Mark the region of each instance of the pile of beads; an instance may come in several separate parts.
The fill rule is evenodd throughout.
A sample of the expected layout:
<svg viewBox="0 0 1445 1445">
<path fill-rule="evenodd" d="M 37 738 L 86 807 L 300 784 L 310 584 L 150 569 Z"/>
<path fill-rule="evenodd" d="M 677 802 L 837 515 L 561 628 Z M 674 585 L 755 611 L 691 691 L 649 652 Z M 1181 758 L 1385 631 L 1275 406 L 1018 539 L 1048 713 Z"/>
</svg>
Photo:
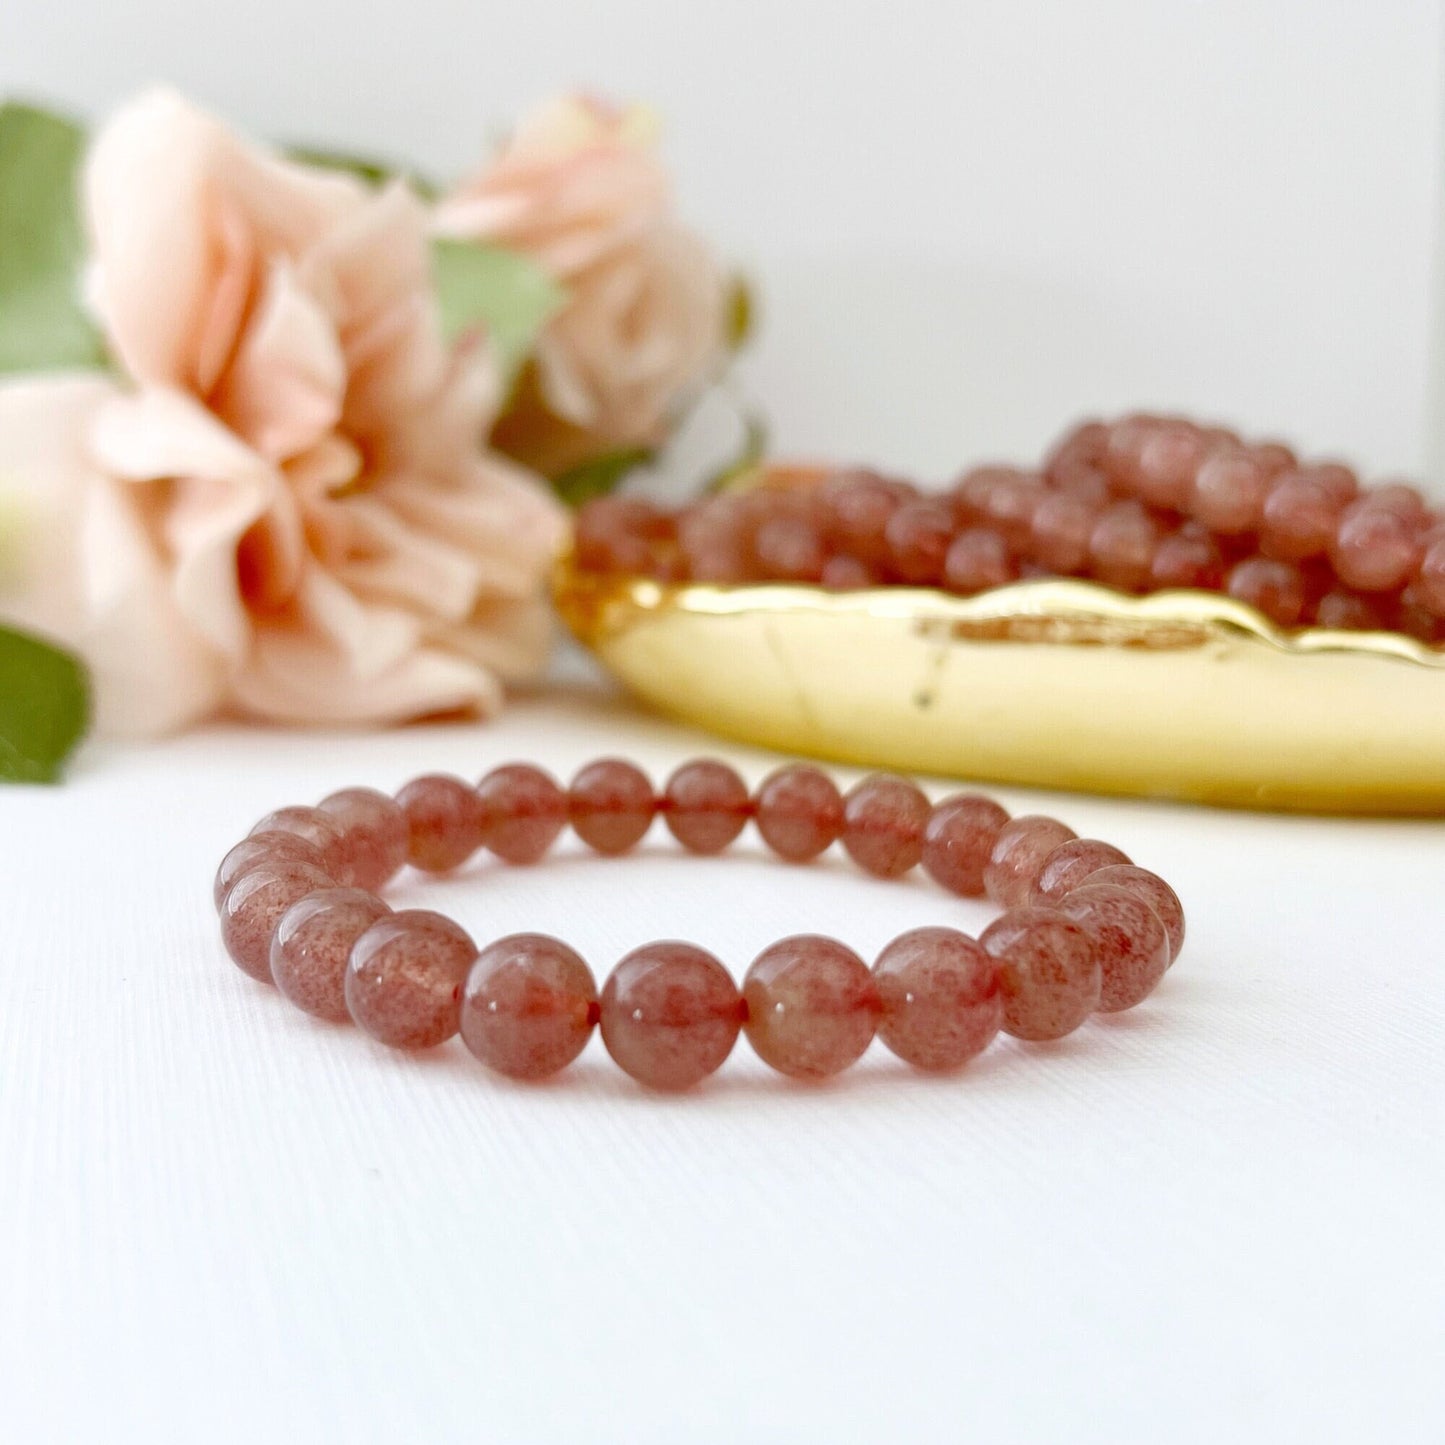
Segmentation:
<svg viewBox="0 0 1445 1445">
<path fill-rule="evenodd" d="M 475 787 L 446 774 L 415 778 L 393 798 L 363 787 L 336 792 L 316 807 L 287 807 L 266 815 L 221 863 L 213 888 L 225 946 L 238 966 L 316 1017 L 354 1022 L 380 1042 L 406 1050 L 437 1046 L 456 1034 L 482 1063 L 519 1080 L 544 1078 L 573 1061 L 599 1023 L 606 1050 L 631 1077 L 658 1089 L 685 1089 L 719 1068 L 742 1031 L 765 1062 L 797 1079 L 825 1079 L 855 1062 L 876 1035 L 896 1054 L 921 1070 L 953 1070 L 983 1050 L 1001 1028 L 1021 1040 L 1055 1040 L 1075 1030 L 1093 1012 L 1126 1010 L 1148 996 L 1177 956 L 1184 938 L 1183 908 L 1171 887 L 1108 844 L 1081 838 L 1050 817 L 1010 815 L 985 796 L 958 793 L 933 804 L 906 778 L 874 774 L 843 796 L 827 774 L 807 764 L 788 764 L 769 775 L 752 795 L 732 767 L 706 758 L 679 766 L 660 794 L 633 763 L 606 758 L 583 767 L 566 790 L 535 766 L 514 763 L 492 771 Z M 533 933 L 508 936 L 480 950 L 453 921 L 428 910 L 393 911 L 376 894 L 405 864 L 436 874 L 456 869 L 483 846 L 508 863 L 540 861 L 567 823 L 594 852 L 619 856 L 636 846 L 658 815 L 685 850 L 704 855 L 721 852 L 752 822 L 771 851 L 793 864 L 811 861 L 836 842 L 868 874 L 897 879 L 918 865 L 957 896 L 987 896 L 1007 910 L 977 940 L 947 927 L 918 927 L 887 944 L 871 969 L 845 944 L 815 934 L 786 937 L 760 953 L 739 988 L 716 957 L 686 942 L 656 942 L 629 952 L 598 991 L 586 962 L 560 939 Z"/>
<path fill-rule="evenodd" d="M 923 492 L 905 481 L 853 468 L 811 478 L 808 483 L 706 498 L 672 515 L 637 497 L 609 497 L 591 503 L 578 518 L 577 561 L 585 569 L 708 582 L 791 581 L 844 589 L 890 584 L 941 587 L 965 596 L 1031 576 L 1075 576 L 1134 593 L 1181 587 L 1222 591 L 1252 605 L 1280 626 L 1400 630 L 1432 643 L 1445 640 L 1445 523 L 1414 488 L 1396 483 L 1363 490 L 1351 469 L 1333 462 L 1305 464 L 1279 442 L 1248 444 L 1233 432 L 1173 418 L 1134 415 L 1111 424 L 1088 422 L 1070 432 L 1035 472 L 997 465 L 974 468 L 945 491 Z"/>
</svg>

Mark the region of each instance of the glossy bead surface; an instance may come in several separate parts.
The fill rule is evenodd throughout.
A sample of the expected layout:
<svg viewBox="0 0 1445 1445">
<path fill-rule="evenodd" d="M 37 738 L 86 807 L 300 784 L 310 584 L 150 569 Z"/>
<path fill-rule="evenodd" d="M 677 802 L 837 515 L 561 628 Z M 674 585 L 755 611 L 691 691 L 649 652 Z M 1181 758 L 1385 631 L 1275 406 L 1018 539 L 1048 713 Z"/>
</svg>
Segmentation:
<svg viewBox="0 0 1445 1445">
<path fill-rule="evenodd" d="M 885 946 L 873 969 L 881 1006 L 877 1035 L 893 1053 L 919 1069 L 937 1072 L 957 1068 L 984 1050 L 998 1032 L 1004 1015 L 995 961 L 977 940 L 953 929 L 926 926 L 903 934 Z"/>
<path fill-rule="evenodd" d="M 1306 602 L 1304 581 L 1298 568 L 1290 563 L 1256 555 L 1239 562 L 1229 573 L 1226 585 L 1227 594 L 1255 608 L 1271 621 L 1282 627 L 1295 627 L 1301 622 Z"/>
<path fill-rule="evenodd" d="M 683 764 L 668 778 L 660 805 L 665 824 L 676 840 L 691 852 L 708 856 L 722 851 L 739 836 L 753 812 L 752 800 L 744 782 L 733 768 L 717 760 L 697 759 Z"/>
<path fill-rule="evenodd" d="M 679 1090 L 691 1087 L 716 1070 L 731 1052 L 742 1024 L 743 1005 L 734 981 L 720 962 L 704 950 L 683 942 L 661 941 L 634 950 L 619 963 L 605 983 L 600 1000 L 600 1029 L 607 1050 L 623 1070 L 641 1083 L 660 1090 Z"/>
<path fill-rule="evenodd" d="M 1148 514 L 1135 502 L 1122 502 L 1110 506 L 1096 520 L 1089 539 L 1089 565 L 1092 575 L 1105 585 L 1128 591 L 1136 590 L 1147 583 L 1159 537 L 1157 526 Z"/>
<path fill-rule="evenodd" d="M 352 947 L 365 930 L 391 911 L 376 895 L 360 889 L 348 888 L 313 892 L 295 902 L 281 915 L 271 940 L 269 956 L 271 976 L 282 994 L 291 1002 L 311 1015 L 334 1022 L 346 1022 L 349 1017 L 345 997 L 345 976 Z"/>
<path fill-rule="evenodd" d="M 763 781 L 757 792 L 755 810 L 758 831 L 771 849 L 781 857 L 791 862 L 806 862 L 818 856 L 840 836 L 844 819 L 843 801 L 834 782 L 819 769 L 807 764 L 790 764 L 776 770 Z"/>
<path fill-rule="evenodd" d="M 289 806 L 272 811 L 259 820 L 250 831 L 248 837 L 274 831 L 291 833 L 310 843 L 321 851 L 325 866 L 339 884 L 348 885 L 351 880 L 343 857 L 344 843 L 340 827 L 334 819 L 317 808 L 305 806 Z"/>
<path fill-rule="evenodd" d="M 1324 481 L 1304 473 L 1293 473 L 1279 479 L 1264 502 L 1260 544 L 1268 556 L 1285 560 L 1302 560 L 1325 555 L 1334 539 L 1340 516 L 1341 504 Z"/>
<path fill-rule="evenodd" d="M 1095 954 L 1103 974 L 1098 1008 L 1105 1012 L 1117 1012 L 1134 1006 L 1151 993 L 1169 967 L 1171 953 L 1167 931 L 1156 913 L 1136 892 L 1124 887 L 1089 882 L 1070 893 L 1058 905 L 1062 914 L 1083 926 L 1095 938 Z"/>
<path fill-rule="evenodd" d="M 1176 893 L 1166 881 L 1151 871 L 1132 865 L 1117 865 L 1101 869 L 1090 875 L 1086 881 L 1089 886 L 1101 885 L 1120 886 L 1131 891 L 1149 905 L 1164 925 L 1169 940 L 1171 964 L 1178 957 L 1184 943 L 1186 928 L 1184 910 Z"/>
<path fill-rule="evenodd" d="M 1003 907 L 1019 906 L 1027 903 L 1047 857 L 1060 845 L 1076 838 L 1075 832 L 1057 820 L 1039 815 L 1026 815 L 1014 819 L 1003 826 L 998 834 L 983 873 L 984 888 L 989 898 Z"/>
<path fill-rule="evenodd" d="M 1009 820 L 1008 812 L 993 800 L 982 795 L 965 793 L 948 796 L 934 806 L 925 828 L 922 863 L 929 875 L 944 888 L 960 896 L 979 897 L 985 893 L 984 872 L 1000 833 Z"/>
<path fill-rule="evenodd" d="M 415 868 L 434 873 L 450 872 L 465 863 L 483 843 L 484 816 L 474 790 L 463 779 L 450 775 L 434 774 L 420 777 L 407 783 L 395 796 L 408 828 L 408 860 Z"/>
<path fill-rule="evenodd" d="M 1254 531 L 1259 527 L 1269 486 L 1269 474 L 1256 458 L 1245 452 L 1222 451 L 1210 457 L 1202 464 L 1196 477 L 1191 507 L 1193 515 L 1212 530 L 1225 535 L 1235 535 Z"/>
<path fill-rule="evenodd" d="M 903 583 L 926 586 L 936 585 L 942 577 L 943 565 L 954 531 L 953 516 L 948 506 L 937 499 L 925 498 L 903 503 L 892 513 L 885 527 L 889 566 Z"/>
<path fill-rule="evenodd" d="M 1014 580 L 1017 574 L 1008 543 L 1002 533 L 991 528 L 971 527 L 962 531 L 952 540 L 944 559 L 942 578 L 944 586 L 953 591 L 967 595 L 1003 585 Z"/>
<path fill-rule="evenodd" d="M 536 863 L 547 853 L 568 819 L 568 797 L 549 774 L 531 764 L 502 765 L 488 773 L 475 789 L 482 807 L 486 846 L 505 861 L 519 865 Z"/>
<path fill-rule="evenodd" d="M 1043 565 L 1057 572 L 1067 574 L 1082 570 L 1088 562 L 1089 542 L 1100 509 L 1081 497 L 1063 491 L 1046 496 L 1035 509 L 1032 520 L 1032 548 L 1035 559 Z"/>
<path fill-rule="evenodd" d="M 220 912 L 222 940 L 232 960 L 245 972 L 259 981 L 271 983 L 270 950 L 272 936 L 282 915 L 299 899 L 314 891 L 335 889 L 336 882 L 328 873 L 306 862 L 277 858 L 249 869 L 235 879 L 225 896 Z"/>
<path fill-rule="evenodd" d="M 1416 539 L 1416 523 L 1389 509 L 1372 507 L 1363 499 L 1348 508 L 1330 552 L 1339 579 L 1347 586 L 1366 592 L 1392 591 L 1404 586 L 1419 563 L 1421 549 Z"/>
<path fill-rule="evenodd" d="M 1098 1005 L 1102 987 L 1102 972 L 1094 940 L 1085 928 L 1053 909 L 1019 908 L 1005 913 L 984 932 L 980 941 L 998 963 L 1004 1030 L 1018 1038 L 1036 1041 L 1058 1039 L 1080 1026 Z"/>
<path fill-rule="evenodd" d="M 464 982 L 478 950 L 464 929 L 441 914 L 424 910 L 408 910 L 387 915 L 370 926 L 355 942 L 346 969 L 344 992 L 348 1013 L 364 1031 L 384 1044 L 403 1049 L 424 1049 L 443 1043 L 458 1031 Z"/>
<path fill-rule="evenodd" d="M 358 787 L 345 789 L 330 795 L 318 805 L 320 810 L 333 818 L 343 833 L 340 851 L 351 879 L 356 887 L 371 891 L 384 886 L 407 862 L 409 837 L 407 819 L 401 808 L 393 799 L 374 789 Z"/>
<path fill-rule="evenodd" d="M 921 859 L 925 830 L 931 814 L 929 801 L 919 788 L 905 778 L 878 773 L 856 784 L 844 798 L 842 843 L 849 856 L 861 868 L 877 877 L 896 878 L 911 870 Z"/>
<path fill-rule="evenodd" d="M 748 1013 L 745 1028 L 750 1044 L 765 1062 L 790 1077 L 817 1081 L 842 1071 L 862 1055 L 874 1035 L 881 1007 L 876 982 L 861 958 L 840 942 L 820 935 L 795 935 L 772 944 L 757 957 L 745 977 L 742 992 Z"/>
<path fill-rule="evenodd" d="M 1055 904 L 1072 889 L 1080 885 L 1091 874 L 1104 867 L 1131 864 L 1132 860 L 1122 851 L 1110 844 L 1095 839 L 1075 838 L 1061 844 L 1048 854 L 1031 889 L 1028 902 L 1037 906 Z"/>
<path fill-rule="evenodd" d="M 587 1044 L 600 1010 L 593 974 L 579 954 L 556 938 L 534 932 L 505 937 L 484 948 L 469 970 L 463 992 L 460 1031 L 465 1047 L 485 1065 L 515 1079 L 536 1080 L 551 1076 L 572 1062 Z"/>
<path fill-rule="evenodd" d="M 587 765 L 572 779 L 567 796 L 569 815 L 573 829 L 588 846 L 605 855 L 622 854 L 634 847 L 648 831 L 657 807 L 652 785 L 645 773 L 631 763 L 616 759 L 602 759 Z"/>
<path fill-rule="evenodd" d="M 226 853 L 213 880 L 213 902 L 219 911 L 229 888 L 241 874 L 263 863 L 272 861 L 304 863 L 326 872 L 324 856 L 319 848 L 297 835 L 273 830 L 250 835 Z"/>
</svg>

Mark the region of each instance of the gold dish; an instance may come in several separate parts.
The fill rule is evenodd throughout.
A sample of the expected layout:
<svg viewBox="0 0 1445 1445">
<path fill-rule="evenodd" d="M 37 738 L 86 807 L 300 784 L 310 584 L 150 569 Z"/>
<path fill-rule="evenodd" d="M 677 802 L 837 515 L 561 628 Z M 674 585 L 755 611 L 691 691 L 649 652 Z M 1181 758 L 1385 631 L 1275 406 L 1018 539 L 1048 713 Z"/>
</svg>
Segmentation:
<svg viewBox="0 0 1445 1445">
<path fill-rule="evenodd" d="M 556 602 L 569 627 L 633 693 L 665 712 L 726 736 L 784 751 L 867 765 L 1041 787 L 1190 800 L 1239 807 L 1357 813 L 1445 815 L 1445 653 L 1403 635 L 1310 629 L 1283 633 L 1253 609 L 1219 594 L 1176 590 L 1137 598 L 1075 580 L 1030 580 L 964 599 L 935 590 L 889 587 L 843 593 L 801 585 L 663 584 L 647 578 L 591 574 L 564 563 L 556 579 Z"/>
</svg>

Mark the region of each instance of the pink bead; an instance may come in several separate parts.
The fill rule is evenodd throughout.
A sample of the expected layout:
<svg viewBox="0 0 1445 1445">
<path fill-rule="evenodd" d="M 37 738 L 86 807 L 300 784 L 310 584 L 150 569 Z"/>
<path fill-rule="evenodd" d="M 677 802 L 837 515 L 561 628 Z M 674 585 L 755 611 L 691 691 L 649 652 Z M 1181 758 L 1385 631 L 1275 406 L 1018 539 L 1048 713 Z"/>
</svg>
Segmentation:
<svg viewBox="0 0 1445 1445">
<path fill-rule="evenodd" d="M 1170 945 L 1164 925 L 1152 909 L 1133 891 L 1124 887 L 1090 883 L 1071 892 L 1059 905 L 1060 912 L 1089 931 L 1095 942 L 1095 953 L 1103 975 L 1098 1009 L 1105 1012 L 1117 1012 L 1134 1006 L 1150 994 L 1165 974 L 1170 962 Z"/>
<path fill-rule="evenodd" d="M 889 520 L 902 504 L 914 495 L 912 489 L 872 473 L 851 471 L 830 479 L 821 490 L 828 532 L 834 543 L 868 565 L 878 566 L 885 562 L 889 554 L 886 530 Z"/>
<path fill-rule="evenodd" d="M 305 806 L 289 806 L 269 812 L 253 826 L 248 836 L 269 832 L 286 832 L 301 838 L 321 851 L 327 869 L 339 884 L 349 885 L 351 881 L 343 855 L 344 845 L 341 829 L 334 819 L 317 808 Z"/>
<path fill-rule="evenodd" d="M 1358 497 L 1360 487 L 1358 478 L 1352 469 L 1340 463 L 1325 462 L 1313 464 L 1301 470 L 1311 479 L 1320 483 L 1341 508 Z"/>
<path fill-rule="evenodd" d="M 1024 547 L 1031 536 L 1034 514 L 1048 493 L 1037 477 L 1026 473 L 1005 474 L 989 489 L 982 506 L 979 517 L 985 531 L 999 533 L 1007 547 Z"/>
<path fill-rule="evenodd" d="M 984 1050 L 996 1035 L 1002 1023 L 1003 1007 L 995 961 L 978 942 L 957 930 L 927 926 L 900 935 L 884 948 L 873 969 L 882 1007 L 877 1034 L 893 1053 L 919 1069 L 933 1071 L 954 1070 Z"/>
<path fill-rule="evenodd" d="M 842 844 L 857 866 L 878 877 L 891 878 L 902 876 L 917 864 L 922 856 L 924 832 L 932 812 L 927 798 L 914 784 L 898 776 L 875 774 L 856 785 L 845 797 Z"/>
<path fill-rule="evenodd" d="M 1015 579 L 1017 575 L 1008 544 L 1001 533 L 990 528 L 970 527 L 960 532 L 951 543 L 944 559 L 943 580 L 945 586 L 955 592 L 970 594 L 1003 585 Z"/>
<path fill-rule="evenodd" d="M 1185 916 L 1179 898 L 1167 882 L 1154 873 L 1133 865 L 1113 865 L 1091 874 L 1086 881 L 1088 886 L 1119 886 L 1131 891 L 1150 907 L 1164 925 L 1169 942 L 1171 963 L 1178 957 L 1185 939 Z"/>
<path fill-rule="evenodd" d="M 820 581 L 823 586 L 837 590 L 855 590 L 876 585 L 878 579 L 866 563 L 850 555 L 840 554 L 828 558 L 822 570 Z"/>
<path fill-rule="evenodd" d="M 1200 468 L 1195 484 L 1192 508 L 1193 515 L 1212 530 L 1225 535 L 1236 535 L 1257 530 L 1261 522 L 1265 500 L 1269 489 L 1269 474 L 1256 458 L 1244 451 L 1221 451 L 1208 458 Z"/>
<path fill-rule="evenodd" d="M 352 947 L 363 932 L 391 911 L 383 901 L 367 891 L 349 888 L 311 892 L 291 905 L 279 919 L 270 944 L 269 956 L 271 976 L 282 994 L 297 1007 L 314 1016 L 334 1022 L 346 1022 L 349 1016 L 345 998 L 345 976 Z"/>
<path fill-rule="evenodd" d="M 1182 530 L 1161 539 L 1151 561 L 1149 585 L 1154 590 L 1182 588 L 1216 590 L 1222 587 L 1225 568 L 1218 546 L 1207 532 Z"/>
<path fill-rule="evenodd" d="M 1189 502 L 1195 478 L 1208 452 L 1208 442 L 1197 428 L 1187 423 L 1167 423 L 1144 438 L 1137 457 L 1137 494 L 1151 506 L 1182 511 Z"/>
<path fill-rule="evenodd" d="M 511 864 L 531 864 L 540 860 L 556 840 L 568 818 L 568 797 L 549 775 L 531 764 L 508 764 L 490 771 L 478 784 L 476 792 L 482 806 L 486 845 L 491 851 Z"/>
<path fill-rule="evenodd" d="M 695 580 L 725 583 L 743 582 L 750 578 L 754 569 L 752 547 L 754 522 L 737 495 L 705 498 L 682 515 L 678 523 L 678 540 L 689 576 Z"/>
<path fill-rule="evenodd" d="M 1436 538 L 1427 546 L 1418 569 L 1415 584 L 1420 603 L 1438 616 L 1445 616 L 1445 538 Z"/>
<path fill-rule="evenodd" d="M 776 770 L 761 783 L 756 796 L 756 823 L 763 840 L 781 857 L 792 862 L 806 862 L 818 856 L 841 835 L 844 818 L 843 802 L 837 788 L 827 774 L 807 764 L 790 764 Z"/>
<path fill-rule="evenodd" d="M 1293 450 L 1282 443 L 1267 440 L 1250 448 L 1250 453 L 1267 475 L 1273 478 L 1298 469 L 1298 460 Z"/>
<path fill-rule="evenodd" d="M 1049 495 L 1040 502 L 1033 515 L 1032 546 L 1034 556 L 1039 563 L 1056 573 L 1071 574 L 1082 571 L 1088 563 L 1090 537 L 1100 509 L 1080 496 L 1060 492 Z"/>
<path fill-rule="evenodd" d="M 749 790 L 734 769 L 717 760 L 698 759 L 682 764 L 670 777 L 665 787 L 660 806 L 666 826 L 676 839 L 691 852 L 708 855 L 720 852 L 736 839 L 754 812 Z"/>
<path fill-rule="evenodd" d="M 984 887 L 989 898 L 1003 907 L 1016 907 L 1026 903 L 1049 855 L 1059 846 L 1074 839 L 1077 834 L 1057 820 L 1039 815 L 1023 815 L 1005 824 L 998 834 L 983 874 Z"/>
<path fill-rule="evenodd" d="M 592 500 L 579 510 L 575 532 L 575 548 L 579 565 L 587 569 L 640 573 L 647 571 L 650 553 L 649 542 L 667 530 L 667 520 L 652 503 L 638 497 L 613 495 Z"/>
<path fill-rule="evenodd" d="M 1161 424 L 1155 419 L 1146 415 L 1131 415 L 1123 418 L 1111 425 L 1103 457 L 1103 465 L 1108 474 L 1129 490 L 1137 488 L 1143 447 Z"/>
<path fill-rule="evenodd" d="M 394 800 L 373 789 L 358 787 L 345 789 L 331 795 L 320 803 L 319 809 L 334 819 L 343 832 L 341 852 L 347 871 L 357 887 L 368 890 L 379 889 L 389 882 L 407 861 L 409 834 L 406 816 Z"/>
<path fill-rule="evenodd" d="M 1306 473 L 1291 473 L 1280 479 L 1271 490 L 1264 504 L 1260 544 L 1267 555 L 1282 560 L 1302 560 L 1325 555 L 1334 540 L 1340 518 L 1341 504 L 1325 482 Z"/>
<path fill-rule="evenodd" d="M 1090 535 L 1089 546 L 1089 563 L 1091 574 L 1105 585 L 1127 591 L 1136 590 L 1147 584 L 1159 538 L 1157 526 L 1146 512 L 1134 501 L 1112 504 L 1098 518 Z"/>
<path fill-rule="evenodd" d="M 818 935 L 798 935 L 775 942 L 758 956 L 746 975 L 742 991 L 747 1013 L 745 1028 L 751 1045 L 760 1057 L 777 1070 L 792 1077 L 815 1081 L 832 1076 L 855 1062 L 867 1048 L 875 1032 L 881 1005 L 875 980 L 860 957 L 838 941 Z"/>
<path fill-rule="evenodd" d="M 1230 571 L 1227 581 L 1227 594 L 1253 607 L 1282 628 L 1298 626 L 1303 616 L 1306 600 L 1304 581 L 1298 569 L 1289 563 L 1256 556 L 1241 561 Z"/>
<path fill-rule="evenodd" d="M 1383 606 L 1386 599 L 1352 592 L 1346 589 L 1335 588 L 1321 598 L 1315 610 L 1314 624 L 1322 628 L 1365 631 L 1378 630 L 1389 630 L 1389 622 Z"/>
<path fill-rule="evenodd" d="M 484 949 L 470 968 L 464 988 L 460 1025 L 461 1038 L 470 1052 L 488 1067 L 513 1078 L 532 1081 L 548 1077 L 570 1064 L 585 1047 L 600 1011 L 595 981 L 584 960 L 566 944 L 545 934 L 525 933 L 502 938 Z"/>
<path fill-rule="evenodd" d="M 1096 465 L 1103 460 L 1110 439 L 1110 427 L 1095 418 L 1075 425 L 1051 448 L 1046 460 L 1044 470 L 1051 481 L 1058 482 L 1056 474 L 1059 470 L 1077 464 Z"/>
<path fill-rule="evenodd" d="M 602 759 L 587 765 L 573 779 L 568 792 L 568 808 L 573 829 L 588 846 L 605 855 L 621 855 L 634 847 L 648 831 L 656 810 L 656 800 L 650 780 L 638 767 L 621 759 Z"/>
<path fill-rule="evenodd" d="M 1098 1005 L 1101 994 L 1102 972 L 1094 939 L 1083 927 L 1052 909 L 1018 908 L 1005 913 L 987 929 L 979 941 L 998 962 L 1005 1031 L 1018 1038 L 1035 1041 L 1062 1038 L 1083 1023 Z"/>
<path fill-rule="evenodd" d="M 694 1085 L 719 1068 L 734 1046 L 745 1012 L 738 990 L 727 970 L 710 953 L 685 943 L 664 940 L 633 951 L 618 964 L 604 985 L 600 1003 L 600 1027 L 605 1046 L 618 1065 L 635 1080 L 659 1090 L 682 1090 Z"/>
<path fill-rule="evenodd" d="M 810 521 L 801 518 L 779 517 L 764 521 L 758 529 L 755 541 L 755 554 L 762 576 L 772 579 L 809 583 L 820 582 L 827 557 L 823 539 L 817 527 Z"/>
<path fill-rule="evenodd" d="M 913 585 L 933 586 L 940 582 L 945 557 L 953 537 L 954 521 L 950 507 L 940 499 L 923 498 L 901 504 L 888 520 L 885 530 L 889 565 L 902 582 Z"/>
<path fill-rule="evenodd" d="M 1091 874 L 1106 866 L 1131 865 L 1132 860 L 1118 848 L 1099 840 L 1076 838 L 1060 844 L 1046 858 L 1030 893 L 1029 902 L 1035 906 L 1057 905 L 1059 899 L 1079 885 Z"/>
<path fill-rule="evenodd" d="M 463 779 L 448 775 L 434 774 L 420 777 L 406 784 L 395 797 L 408 826 L 408 859 L 413 866 L 431 873 L 448 872 L 462 865 L 481 847 L 484 836 L 484 813 L 475 792 Z"/>
<path fill-rule="evenodd" d="M 1388 509 L 1369 506 L 1366 500 L 1352 504 L 1346 511 L 1330 554 L 1338 576 L 1345 585 L 1366 592 L 1394 591 L 1404 586 L 1418 565 L 1421 553 L 1415 523 Z"/>
<path fill-rule="evenodd" d="M 422 1049 L 442 1044 L 458 1031 L 464 982 L 478 951 L 468 934 L 457 924 L 440 914 L 424 910 L 408 910 L 388 915 L 370 926 L 354 944 L 345 976 L 345 1001 L 352 1018 L 370 1036 L 395 1048 Z"/>
<path fill-rule="evenodd" d="M 1377 486 L 1371 489 L 1362 500 L 1363 505 L 1372 510 L 1390 511 L 1403 520 L 1418 523 L 1424 519 L 1427 510 L 1423 496 L 1418 489 L 1403 483 L 1391 483 Z"/>
<path fill-rule="evenodd" d="M 976 794 L 954 794 L 942 800 L 934 806 L 925 829 L 922 863 L 929 875 L 943 887 L 960 896 L 976 897 L 984 894 L 984 872 L 1000 833 L 1009 820 L 1008 812 L 992 799 Z"/>
<path fill-rule="evenodd" d="M 231 958 L 243 971 L 259 981 L 271 983 L 270 960 L 271 938 L 281 917 L 292 904 L 313 891 L 335 889 L 335 881 L 327 872 L 301 861 L 274 858 L 240 873 L 226 893 L 220 913 L 222 940 Z"/>
<path fill-rule="evenodd" d="M 326 872 L 325 859 L 320 849 L 295 834 L 275 831 L 251 834 L 228 852 L 217 870 L 213 885 L 213 900 L 218 912 L 231 885 L 245 872 L 261 864 L 272 862 L 301 862 Z"/>
</svg>

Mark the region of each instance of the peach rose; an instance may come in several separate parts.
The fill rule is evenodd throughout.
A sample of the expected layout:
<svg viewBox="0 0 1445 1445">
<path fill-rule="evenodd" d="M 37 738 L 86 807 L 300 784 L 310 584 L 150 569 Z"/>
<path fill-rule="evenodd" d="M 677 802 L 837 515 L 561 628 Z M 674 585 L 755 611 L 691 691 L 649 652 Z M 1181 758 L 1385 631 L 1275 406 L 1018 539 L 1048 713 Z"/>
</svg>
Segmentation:
<svg viewBox="0 0 1445 1445">
<path fill-rule="evenodd" d="M 705 246 L 674 220 L 667 177 L 653 145 L 655 128 L 649 113 L 639 108 L 618 111 L 582 97 L 564 97 L 527 119 L 492 162 L 438 205 L 434 222 L 439 234 L 493 242 L 530 255 L 553 274 L 567 294 L 567 302 L 544 328 L 536 348 L 534 369 L 494 431 L 494 443 L 545 473 L 557 475 L 589 457 L 625 448 L 655 446 L 663 440 L 679 404 L 717 361 L 723 349 L 725 290 L 723 275 Z"/>
<path fill-rule="evenodd" d="M 384 722 L 461 709 L 490 712 L 501 700 L 501 681 L 531 673 L 544 656 L 549 628 L 542 583 L 565 532 L 562 514 L 533 477 L 477 444 L 493 417 L 497 386 L 484 349 L 445 345 L 431 294 L 426 210 L 400 183 L 375 193 L 351 178 L 288 163 L 247 143 L 170 93 L 151 93 L 121 110 L 95 139 L 83 187 L 92 247 L 91 296 L 122 378 L 73 374 L 22 378 L 0 387 L 0 505 L 20 522 L 0 584 L 0 615 L 75 647 L 92 667 L 102 727 L 131 734 L 171 730 L 226 709 L 286 722 Z"/>
</svg>

